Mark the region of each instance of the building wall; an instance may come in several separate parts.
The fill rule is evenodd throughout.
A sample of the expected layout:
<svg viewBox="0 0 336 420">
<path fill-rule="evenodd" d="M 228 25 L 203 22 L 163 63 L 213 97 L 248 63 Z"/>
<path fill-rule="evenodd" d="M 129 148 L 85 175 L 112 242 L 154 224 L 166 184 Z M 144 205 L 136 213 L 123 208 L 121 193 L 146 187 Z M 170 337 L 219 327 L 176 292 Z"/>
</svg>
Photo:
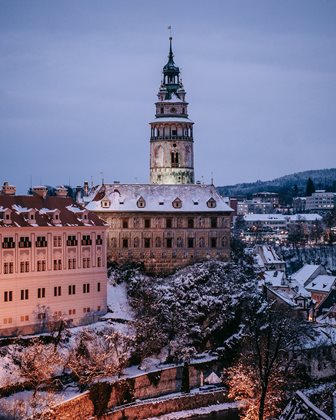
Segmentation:
<svg viewBox="0 0 336 420">
<path fill-rule="evenodd" d="M 171 213 L 123 212 L 97 212 L 98 216 L 105 220 L 109 225 L 107 236 L 107 253 L 108 259 L 119 263 L 134 262 L 143 263 L 146 269 L 153 272 L 168 272 L 197 261 L 216 258 L 224 260 L 229 259 L 230 249 L 230 215 L 221 212 L 203 213 Z"/>
<path fill-rule="evenodd" d="M 183 184 L 194 183 L 194 172 L 193 141 L 191 137 L 179 135 L 177 139 L 164 140 L 159 137 L 157 138 L 153 138 L 150 143 L 150 183 L 169 184 Z M 173 165 L 171 155 L 173 153 L 178 153 L 178 163 Z"/>
<path fill-rule="evenodd" d="M 106 272 L 106 247 L 105 228 L 92 226 L 88 227 L 29 227 L 9 228 L 0 228 L 0 335 L 5 335 L 36 332 L 45 329 L 49 321 L 62 317 L 73 321 L 74 325 L 91 322 L 99 315 L 106 312 L 107 277 Z M 75 246 L 67 246 L 68 236 L 74 236 L 78 242 Z M 9 248 L 5 238 L 13 238 L 16 247 Z M 82 242 L 83 235 L 90 235 L 91 242 Z M 43 246 L 37 246 L 39 237 L 45 237 L 46 242 L 38 243 Z M 29 242 L 27 247 L 20 238 L 28 238 Z"/>
</svg>

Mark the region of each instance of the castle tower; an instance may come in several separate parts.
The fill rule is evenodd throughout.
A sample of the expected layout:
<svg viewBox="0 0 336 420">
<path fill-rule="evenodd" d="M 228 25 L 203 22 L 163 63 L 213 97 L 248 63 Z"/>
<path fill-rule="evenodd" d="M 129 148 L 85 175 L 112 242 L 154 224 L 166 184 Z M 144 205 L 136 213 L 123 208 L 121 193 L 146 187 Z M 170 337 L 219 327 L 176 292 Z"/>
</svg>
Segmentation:
<svg viewBox="0 0 336 420">
<path fill-rule="evenodd" d="M 179 67 L 176 66 L 173 59 L 172 44 L 172 37 L 170 37 L 170 46 L 167 64 L 163 68 L 163 79 L 160 87 L 156 104 L 156 111 L 155 120 L 150 123 L 151 127 L 150 150 L 150 183 L 159 184 L 194 184 L 193 134 L 193 123 L 188 117 L 188 104 L 185 99 L 186 94 L 181 80 Z"/>
</svg>

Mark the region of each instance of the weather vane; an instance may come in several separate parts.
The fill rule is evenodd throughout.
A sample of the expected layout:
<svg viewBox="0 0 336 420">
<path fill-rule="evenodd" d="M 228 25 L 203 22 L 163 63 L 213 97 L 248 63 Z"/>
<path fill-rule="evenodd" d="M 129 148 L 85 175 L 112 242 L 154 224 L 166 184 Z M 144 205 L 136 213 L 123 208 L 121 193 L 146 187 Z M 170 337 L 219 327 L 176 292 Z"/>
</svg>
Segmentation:
<svg viewBox="0 0 336 420">
<path fill-rule="evenodd" d="M 171 38 L 172 36 L 172 28 L 170 24 L 168 27 L 168 28 L 170 35 Z"/>
</svg>

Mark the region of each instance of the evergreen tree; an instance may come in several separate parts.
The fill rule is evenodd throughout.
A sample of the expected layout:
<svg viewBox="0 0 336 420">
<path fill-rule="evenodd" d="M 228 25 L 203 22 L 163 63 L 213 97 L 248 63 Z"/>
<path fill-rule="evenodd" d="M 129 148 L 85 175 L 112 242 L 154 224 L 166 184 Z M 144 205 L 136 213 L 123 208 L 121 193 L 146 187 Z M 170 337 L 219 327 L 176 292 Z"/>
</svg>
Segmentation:
<svg viewBox="0 0 336 420">
<path fill-rule="evenodd" d="M 306 196 L 311 196 L 315 191 L 315 186 L 313 180 L 309 177 L 307 181 L 306 188 Z"/>
</svg>

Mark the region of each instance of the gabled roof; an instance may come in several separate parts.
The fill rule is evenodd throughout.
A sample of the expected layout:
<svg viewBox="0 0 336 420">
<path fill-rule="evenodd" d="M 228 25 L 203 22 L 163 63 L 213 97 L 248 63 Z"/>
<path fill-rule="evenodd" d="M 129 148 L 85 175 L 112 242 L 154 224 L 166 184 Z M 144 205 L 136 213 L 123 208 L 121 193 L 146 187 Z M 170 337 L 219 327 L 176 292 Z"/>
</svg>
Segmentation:
<svg viewBox="0 0 336 420">
<path fill-rule="evenodd" d="M 320 270 L 324 270 L 324 269 L 321 265 L 305 264 L 302 268 L 292 275 L 292 279 L 293 278 L 301 284 L 304 285 L 313 277 L 317 275 L 317 271 Z"/>
<path fill-rule="evenodd" d="M 306 285 L 305 288 L 310 291 L 317 292 L 324 292 L 328 293 L 331 289 L 332 287 L 335 283 L 336 278 L 335 276 L 327 275 L 318 275 L 318 276 L 314 278 L 311 282 Z"/>
</svg>

